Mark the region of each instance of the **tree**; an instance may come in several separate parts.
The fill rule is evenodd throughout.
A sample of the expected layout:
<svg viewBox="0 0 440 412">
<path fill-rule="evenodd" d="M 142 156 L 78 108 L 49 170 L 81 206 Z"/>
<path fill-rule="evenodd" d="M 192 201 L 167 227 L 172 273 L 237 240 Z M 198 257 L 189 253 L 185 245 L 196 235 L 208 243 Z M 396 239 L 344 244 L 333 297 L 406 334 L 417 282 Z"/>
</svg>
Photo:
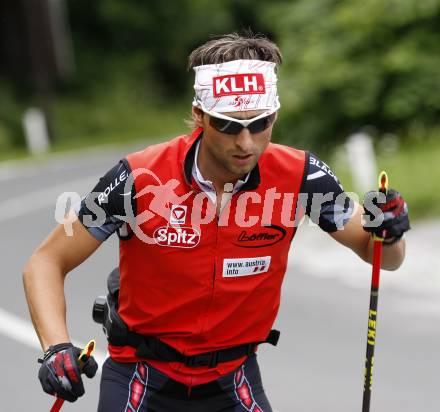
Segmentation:
<svg viewBox="0 0 440 412">
<path fill-rule="evenodd" d="M 406 131 L 415 120 L 430 126 L 437 123 L 440 109 L 440 0 L 427 0 L 422 2 L 414 0 L 297 0 L 292 2 L 276 1 L 268 5 L 264 17 L 277 22 L 274 31 L 283 52 L 285 61 L 280 77 L 280 91 L 283 108 L 279 132 L 283 140 L 297 143 L 317 146 L 343 139 L 349 134 L 367 125 L 373 125 L 381 131 Z"/>
</svg>

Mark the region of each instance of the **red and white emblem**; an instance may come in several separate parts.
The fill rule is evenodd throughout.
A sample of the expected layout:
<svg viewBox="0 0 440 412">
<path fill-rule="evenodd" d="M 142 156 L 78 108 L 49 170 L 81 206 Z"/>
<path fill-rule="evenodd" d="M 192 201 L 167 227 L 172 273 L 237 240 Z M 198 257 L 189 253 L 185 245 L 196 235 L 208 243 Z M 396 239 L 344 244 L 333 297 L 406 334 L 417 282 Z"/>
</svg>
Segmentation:
<svg viewBox="0 0 440 412">
<path fill-rule="evenodd" d="M 170 224 L 184 224 L 186 220 L 187 212 L 187 206 L 183 205 L 172 205 L 171 208 L 170 220 Z"/>
<path fill-rule="evenodd" d="M 213 93 L 214 97 L 218 97 L 234 95 L 257 94 L 265 94 L 265 84 L 263 75 L 260 73 L 249 73 L 247 74 L 239 74 L 219 76 L 213 78 Z"/>
</svg>

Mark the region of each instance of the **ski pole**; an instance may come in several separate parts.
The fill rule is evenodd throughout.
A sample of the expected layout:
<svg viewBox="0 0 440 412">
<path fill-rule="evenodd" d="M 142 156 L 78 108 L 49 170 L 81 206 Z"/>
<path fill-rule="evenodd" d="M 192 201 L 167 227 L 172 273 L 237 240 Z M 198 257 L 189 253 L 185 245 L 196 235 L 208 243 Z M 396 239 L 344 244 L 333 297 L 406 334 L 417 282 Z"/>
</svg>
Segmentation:
<svg viewBox="0 0 440 412">
<path fill-rule="evenodd" d="M 91 340 L 85 347 L 79 356 L 78 359 L 80 366 L 80 371 L 85 362 L 89 359 L 92 354 L 95 347 L 95 340 Z M 64 403 L 65 399 L 57 397 L 51 409 L 50 408 L 50 412 L 56 412 L 60 411 L 61 408 Z"/>
<path fill-rule="evenodd" d="M 373 252 L 372 275 L 372 279 L 370 297 L 367 343 L 365 367 L 364 386 L 362 412 L 369 412 L 372 386 L 372 378 L 374 362 L 374 355 L 376 336 L 376 325 L 378 301 L 381 261 L 383 241 L 386 233 L 383 230 L 380 235 L 373 234 Z M 382 171 L 379 177 L 379 191 L 386 195 L 388 188 L 388 178 L 386 172 Z"/>
</svg>

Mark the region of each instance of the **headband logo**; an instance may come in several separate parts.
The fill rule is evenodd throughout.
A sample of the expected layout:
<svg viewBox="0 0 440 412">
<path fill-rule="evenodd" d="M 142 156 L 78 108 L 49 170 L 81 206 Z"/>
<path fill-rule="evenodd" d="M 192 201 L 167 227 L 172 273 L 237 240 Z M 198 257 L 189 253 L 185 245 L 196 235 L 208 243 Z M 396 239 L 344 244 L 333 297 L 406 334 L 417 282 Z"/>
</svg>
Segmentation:
<svg viewBox="0 0 440 412">
<path fill-rule="evenodd" d="M 260 73 L 251 74 L 240 74 L 220 76 L 213 78 L 213 93 L 214 97 L 218 97 L 241 94 L 265 94 L 265 84 L 263 75 Z"/>
</svg>

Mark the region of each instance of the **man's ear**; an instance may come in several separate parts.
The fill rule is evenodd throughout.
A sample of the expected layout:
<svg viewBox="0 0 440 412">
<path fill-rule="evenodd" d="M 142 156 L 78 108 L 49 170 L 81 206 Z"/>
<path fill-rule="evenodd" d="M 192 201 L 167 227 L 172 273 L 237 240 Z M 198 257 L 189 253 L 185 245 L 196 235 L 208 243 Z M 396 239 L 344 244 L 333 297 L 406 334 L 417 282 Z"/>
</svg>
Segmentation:
<svg viewBox="0 0 440 412">
<path fill-rule="evenodd" d="M 203 120 L 203 116 L 204 114 L 202 110 L 194 106 L 192 106 L 192 116 L 196 127 L 204 127 Z"/>
</svg>

